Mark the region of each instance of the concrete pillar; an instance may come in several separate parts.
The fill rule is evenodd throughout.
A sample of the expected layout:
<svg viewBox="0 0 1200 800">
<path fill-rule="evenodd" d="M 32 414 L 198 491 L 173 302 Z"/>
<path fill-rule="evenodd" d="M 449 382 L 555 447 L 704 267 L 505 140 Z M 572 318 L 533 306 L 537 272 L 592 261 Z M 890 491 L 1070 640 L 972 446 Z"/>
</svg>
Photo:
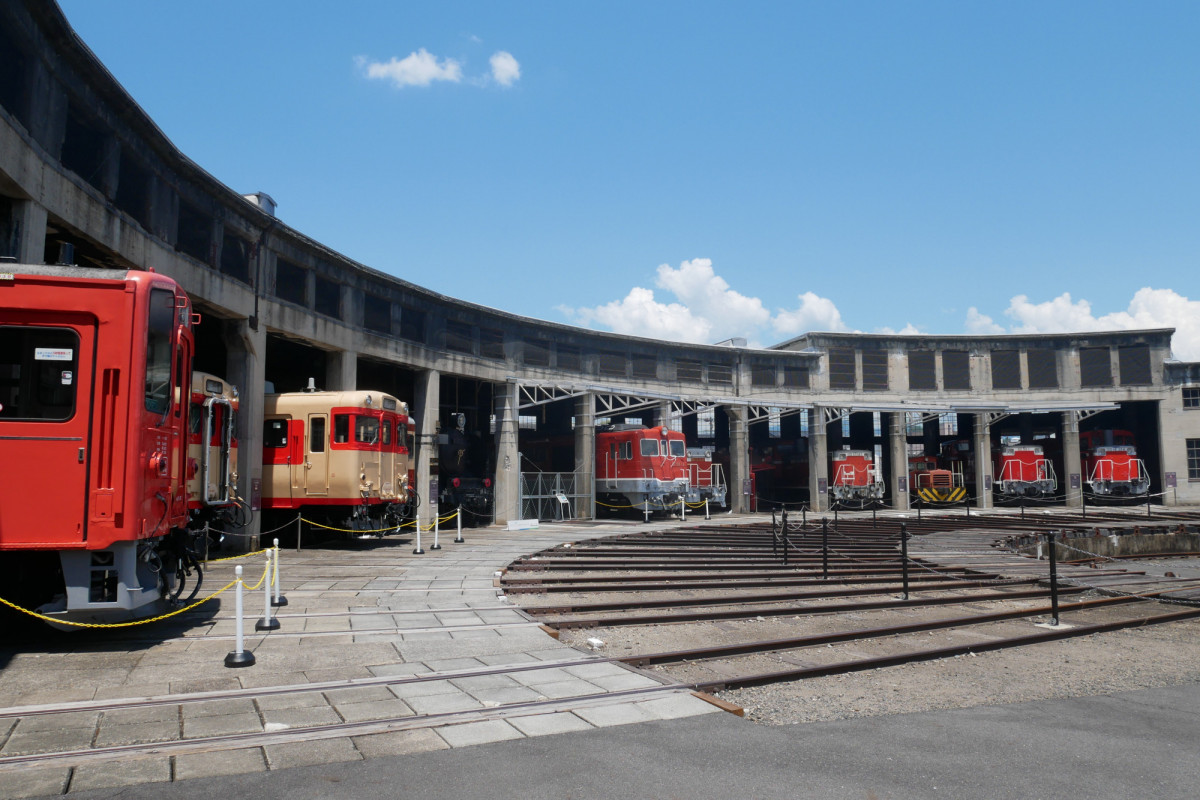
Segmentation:
<svg viewBox="0 0 1200 800">
<path fill-rule="evenodd" d="M 1062 413 L 1062 439 L 1064 475 L 1058 477 L 1066 498 L 1065 502 L 1067 507 L 1083 507 L 1083 483 L 1087 476 L 1082 476 L 1082 461 L 1080 449 L 1078 412 L 1067 411 Z"/>
<path fill-rule="evenodd" d="M 576 510 L 576 516 L 580 518 L 596 519 L 595 492 L 595 394 L 588 392 L 575 399 L 574 431 L 575 479 L 577 481 L 576 492 L 588 494 L 586 500 L 580 500 Z"/>
<path fill-rule="evenodd" d="M 46 209 L 32 201 L 13 201 L 13 223 L 16 228 L 16 256 L 18 263 L 41 264 L 45 261 L 45 251 L 48 215 Z"/>
<path fill-rule="evenodd" d="M 669 428 L 671 424 L 671 405 L 669 401 L 664 401 L 653 408 L 654 420 L 652 425 L 667 427 Z"/>
<path fill-rule="evenodd" d="M 991 485 L 994 479 L 992 472 L 990 425 L 985 414 L 975 414 L 974 430 L 975 474 L 974 478 L 975 486 L 974 491 L 977 507 L 981 509 L 993 508 L 992 490 Z"/>
<path fill-rule="evenodd" d="M 262 473 L 263 389 L 265 384 L 266 328 L 261 326 L 256 330 L 252 330 L 247 319 L 225 321 L 223 332 L 227 350 L 226 379 L 239 389 L 240 398 L 237 428 L 238 446 L 238 494 L 253 505 L 255 512 L 249 525 L 239 533 L 248 535 L 233 537 L 236 547 L 248 551 L 259 550 L 260 516 L 257 512 L 261 506 L 262 486 Z"/>
<path fill-rule="evenodd" d="M 495 522 L 502 525 L 521 518 L 520 501 L 520 474 L 518 436 L 519 387 L 515 384 L 497 384 L 494 399 L 494 412 L 496 419 L 495 445 L 496 449 L 496 469 L 494 487 Z"/>
<path fill-rule="evenodd" d="M 892 469 L 888 479 L 888 485 L 893 507 L 900 510 L 910 509 L 910 488 L 908 484 L 908 469 L 907 436 L 905 414 L 901 412 L 892 412 L 887 415 L 888 420 L 887 429 Z"/>
<path fill-rule="evenodd" d="M 329 391 L 354 391 L 357 387 L 357 351 L 331 351 L 326 354 L 326 367 L 324 381 L 324 388 Z M 363 387 L 371 389 L 381 389 L 381 387 Z"/>
<path fill-rule="evenodd" d="M 741 406 L 725 406 L 728 419 L 729 436 L 730 472 L 727 498 L 734 513 L 749 513 L 749 499 L 743 492 L 743 488 L 750 479 L 750 459 L 748 425 L 747 421 L 748 409 Z"/>
<path fill-rule="evenodd" d="M 421 514 L 423 521 L 428 521 L 437 511 L 437 489 L 430 484 L 438 475 L 438 435 L 440 392 L 440 373 L 436 370 L 426 370 L 417 373 L 411 414 L 417 428 L 417 447 L 416 490 L 422 499 Z"/>
<path fill-rule="evenodd" d="M 824 410 L 820 407 L 815 407 L 809 411 L 809 428 L 808 445 L 810 506 L 813 511 L 823 511 L 829 508 L 828 488 L 829 478 L 829 461 L 827 439 L 827 428 L 824 415 Z"/>
</svg>

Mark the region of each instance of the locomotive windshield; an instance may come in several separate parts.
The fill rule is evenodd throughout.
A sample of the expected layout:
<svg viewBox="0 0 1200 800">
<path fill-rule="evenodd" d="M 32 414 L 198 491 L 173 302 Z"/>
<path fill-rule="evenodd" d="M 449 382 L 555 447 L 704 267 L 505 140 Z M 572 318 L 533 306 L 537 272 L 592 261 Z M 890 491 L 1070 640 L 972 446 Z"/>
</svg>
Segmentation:
<svg viewBox="0 0 1200 800">
<path fill-rule="evenodd" d="M 640 452 L 642 456 L 659 456 L 659 444 L 657 439 L 647 438 L 641 439 Z"/>
<path fill-rule="evenodd" d="M 682 458 L 686 456 L 686 444 L 683 440 L 679 440 L 670 440 L 670 456 Z"/>
<path fill-rule="evenodd" d="M 152 289 L 150 293 L 147 335 L 145 384 L 145 406 L 147 411 L 165 415 L 168 408 L 170 393 L 172 350 L 172 332 L 175 315 L 175 298 L 173 292 L 165 289 Z"/>
</svg>

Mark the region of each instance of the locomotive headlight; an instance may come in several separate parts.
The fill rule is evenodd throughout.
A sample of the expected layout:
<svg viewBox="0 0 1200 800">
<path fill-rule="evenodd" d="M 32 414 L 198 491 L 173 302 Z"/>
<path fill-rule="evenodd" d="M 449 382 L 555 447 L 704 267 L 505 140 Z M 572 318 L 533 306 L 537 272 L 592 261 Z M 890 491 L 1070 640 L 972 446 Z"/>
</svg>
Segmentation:
<svg viewBox="0 0 1200 800">
<path fill-rule="evenodd" d="M 365 403 L 367 407 L 371 407 L 373 404 L 373 400 L 372 395 L 368 394 L 365 399 Z"/>
</svg>

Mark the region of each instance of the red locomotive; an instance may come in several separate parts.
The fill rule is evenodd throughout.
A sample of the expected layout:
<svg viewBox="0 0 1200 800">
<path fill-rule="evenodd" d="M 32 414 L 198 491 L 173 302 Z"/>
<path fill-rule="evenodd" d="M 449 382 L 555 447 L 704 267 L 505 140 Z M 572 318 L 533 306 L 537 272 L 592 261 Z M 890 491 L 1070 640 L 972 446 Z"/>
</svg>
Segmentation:
<svg viewBox="0 0 1200 800">
<path fill-rule="evenodd" d="M 884 487 L 877 472 L 872 452 L 864 450 L 838 450 L 831 455 L 832 474 L 829 491 L 831 497 L 835 502 L 880 500 L 883 496 Z"/>
<path fill-rule="evenodd" d="M 195 564 L 195 534 L 188 530 L 188 432 L 194 321 L 189 299 L 175 280 L 150 272 L 4 264 L 0 274 L 0 558 L 10 578 L 4 593 L 41 606 L 40 612 L 68 620 L 97 620 L 144 615 L 162 598 L 179 594 L 182 574 Z"/>
<path fill-rule="evenodd" d="M 263 477 L 263 510 L 272 512 L 270 525 L 282 518 L 294 519 L 294 511 L 336 533 L 379 535 L 410 517 L 418 501 L 411 472 L 415 466 L 413 427 L 406 404 L 388 394 L 366 390 L 317 392 L 311 391 L 270 394 L 264 396 Z"/>
<path fill-rule="evenodd" d="M 1142 460 L 1138 458 L 1133 434 L 1126 430 L 1095 430 L 1080 432 L 1079 436 L 1081 452 L 1082 469 L 1092 493 L 1099 496 L 1115 496 L 1134 497 L 1147 495 L 1149 488 L 1149 475 Z"/>
<path fill-rule="evenodd" d="M 689 487 L 687 495 L 688 502 L 695 504 L 710 500 L 723 507 L 726 505 L 727 485 L 723 478 L 721 464 L 714 462 L 711 448 L 686 448 L 686 475 Z"/>
<path fill-rule="evenodd" d="M 689 495 L 688 461 L 685 434 L 661 426 L 650 428 L 629 424 L 619 424 L 598 428 L 596 435 L 596 489 L 598 501 L 661 510 L 674 506 Z"/>
<path fill-rule="evenodd" d="M 1002 446 L 995 455 L 996 490 L 1002 497 L 1038 497 L 1055 495 L 1057 482 L 1052 462 L 1045 456 L 1041 445 L 1011 444 Z"/>
</svg>

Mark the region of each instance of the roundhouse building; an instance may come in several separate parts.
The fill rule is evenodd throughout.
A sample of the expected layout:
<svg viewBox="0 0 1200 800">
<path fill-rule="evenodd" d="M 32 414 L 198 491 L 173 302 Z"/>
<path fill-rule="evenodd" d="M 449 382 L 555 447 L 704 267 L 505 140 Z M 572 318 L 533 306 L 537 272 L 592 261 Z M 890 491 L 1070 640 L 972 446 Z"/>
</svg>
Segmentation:
<svg viewBox="0 0 1200 800">
<path fill-rule="evenodd" d="M 495 481 L 495 520 L 595 515 L 594 432 L 604 421 L 670 425 L 719 463 L 736 511 L 795 501 L 825 507 L 831 452 L 847 448 L 875 453 L 890 506 L 909 506 L 908 459 L 954 447 L 971 455 L 965 488 L 980 506 L 991 503 L 992 451 L 1006 442 L 1040 443 L 1057 458 L 1059 503 L 1083 503 L 1079 437 L 1105 431 L 1128 431 L 1136 440 L 1155 503 L 1200 503 L 1200 366 L 1171 360 L 1171 330 L 1008 336 L 895 336 L 813 333 L 765 350 L 729 344 L 698 346 L 608 334 L 530 319 L 454 299 L 350 260 L 284 224 L 267 194 L 241 195 L 220 183 L 177 150 L 72 30 L 58 7 L 48 0 L 17 0 L 0 5 L 0 258 L 15 263 L 56 263 L 158 270 L 182 283 L 201 315 L 195 368 L 222 376 L 241 388 L 241 491 L 253 503 L 262 478 L 262 399 L 265 392 L 302 390 L 310 378 L 323 389 L 374 388 L 408 401 L 418 426 L 418 489 L 427 496 L 441 471 L 437 445 L 456 424 L 477 444 L 473 469 Z"/>
</svg>

